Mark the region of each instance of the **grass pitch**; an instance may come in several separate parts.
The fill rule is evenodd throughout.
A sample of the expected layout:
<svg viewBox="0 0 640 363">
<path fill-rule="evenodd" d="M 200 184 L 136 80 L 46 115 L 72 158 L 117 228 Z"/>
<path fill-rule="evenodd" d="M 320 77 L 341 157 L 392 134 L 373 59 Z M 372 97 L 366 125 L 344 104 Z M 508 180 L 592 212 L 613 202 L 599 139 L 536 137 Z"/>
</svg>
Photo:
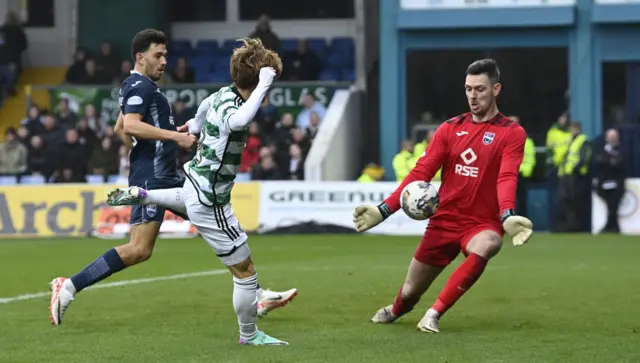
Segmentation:
<svg viewBox="0 0 640 363">
<path fill-rule="evenodd" d="M 259 327 L 273 336 L 289 341 L 291 346 L 258 348 L 238 345 L 237 323 L 231 302 L 232 277 L 225 273 L 88 290 L 79 294 L 65 316 L 64 325 L 54 329 L 48 322 L 48 296 L 8 302 L 1 299 L 46 291 L 48 281 L 59 275 L 70 276 L 119 241 L 106 241 L 94 239 L 0 240 L 0 357 L 0 362 L 257 362 L 398 362 L 540 363 L 545 362 L 640 362 L 640 241 L 637 237 L 539 234 L 527 245 L 519 249 L 506 244 L 471 291 L 441 320 L 441 334 L 431 335 L 415 331 L 416 325 L 454 269 L 448 268 L 423 298 L 414 311 L 392 325 L 375 325 L 367 322 L 377 309 L 392 302 L 403 280 L 418 238 L 348 235 L 294 236 L 256 236 L 249 239 L 262 287 L 282 290 L 297 287 L 301 292 L 293 303 L 259 321 Z M 225 269 L 201 239 L 159 240 L 152 260 L 112 276 L 107 282 L 159 277 L 194 272 Z"/>
</svg>

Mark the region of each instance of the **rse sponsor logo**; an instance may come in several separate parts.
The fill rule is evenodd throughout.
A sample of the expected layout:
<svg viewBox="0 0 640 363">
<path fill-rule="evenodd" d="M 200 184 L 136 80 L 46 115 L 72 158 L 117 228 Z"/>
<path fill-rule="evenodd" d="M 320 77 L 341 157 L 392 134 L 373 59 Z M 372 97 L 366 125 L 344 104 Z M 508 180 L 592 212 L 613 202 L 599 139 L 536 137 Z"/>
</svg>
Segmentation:
<svg viewBox="0 0 640 363">
<path fill-rule="evenodd" d="M 454 172 L 459 175 L 470 177 L 477 178 L 479 170 L 478 167 L 469 166 L 478 159 L 476 154 L 470 147 L 460 154 L 462 161 L 467 165 L 456 164 Z"/>
<path fill-rule="evenodd" d="M 477 167 L 473 167 L 465 165 L 456 164 L 455 167 L 455 173 L 459 175 L 476 178 L 477 176 L 478 178 L 478 173 L 479 169 Z"/>
</svg>

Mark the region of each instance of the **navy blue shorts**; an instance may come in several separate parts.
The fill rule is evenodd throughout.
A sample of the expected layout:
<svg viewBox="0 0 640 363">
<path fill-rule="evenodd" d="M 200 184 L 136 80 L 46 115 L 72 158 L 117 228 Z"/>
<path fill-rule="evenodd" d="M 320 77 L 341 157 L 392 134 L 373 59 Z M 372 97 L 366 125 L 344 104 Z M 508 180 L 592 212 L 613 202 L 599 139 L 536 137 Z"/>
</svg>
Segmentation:
<svg viewBox="0 0 640 363">
<path fill-rule="evenodd" d="M 133 205 L 131 209 L 130 220 L 130 225 L 135 225 L 150 222 L 163 222 L 166 208 L 155 205 Z M 147 190 L 162 189 L 180 188 L 184 185 L 184 180 L 161 181 L 161 180 L 154 179 L 142 182 L 132 183 L 130 181 L 130 186 L 136 186 L 141 187 Z"/>
</svg>

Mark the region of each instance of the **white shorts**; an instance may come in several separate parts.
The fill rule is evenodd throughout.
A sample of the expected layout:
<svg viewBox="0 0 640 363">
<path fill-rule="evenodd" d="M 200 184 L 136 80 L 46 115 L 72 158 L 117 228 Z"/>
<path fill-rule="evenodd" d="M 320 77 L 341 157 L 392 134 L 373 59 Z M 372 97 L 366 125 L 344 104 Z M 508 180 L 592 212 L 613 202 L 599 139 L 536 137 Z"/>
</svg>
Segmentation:
<svg viewBox="0 0 640 363">
<path fill-rule="evenodd" d="M 223 206 L 215 206 L 211 207 L 203 205 L 198 198 L 199 192 L 194 186 L 191 180 L 187 179 L 181 191 L 181 198 L 183 199 L 190 222 L 194 225 L 225 266 L 231 266 L 239 263 L 245 260 L 251 255 L 247 243 L 247 236 L 234 214 L 230 203 Z"/>
</svg>

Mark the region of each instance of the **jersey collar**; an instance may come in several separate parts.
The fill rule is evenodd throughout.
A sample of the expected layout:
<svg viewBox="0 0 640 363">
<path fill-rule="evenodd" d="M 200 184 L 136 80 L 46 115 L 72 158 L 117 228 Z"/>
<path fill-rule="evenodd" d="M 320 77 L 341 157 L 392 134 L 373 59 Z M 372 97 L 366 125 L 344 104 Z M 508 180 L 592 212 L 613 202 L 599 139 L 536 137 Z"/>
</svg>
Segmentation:
<svg viewBox="0 0 640 363">
<path fill-rule="evenodd" d="M 243 102 L 247 102 L 246 101 L 242 95 L 240 93 L 234 83 L 230 87 L 233 93 L 235 94 L 243 100 Z"/>
<path fill-rule="evenodd" d="M 155 85 L 155 82 L 148 77 L 137 71 L 133 70 L 131 70 L 130 73 L 131 75 L 136 74 L 146 78 Z"/>
</svg>

